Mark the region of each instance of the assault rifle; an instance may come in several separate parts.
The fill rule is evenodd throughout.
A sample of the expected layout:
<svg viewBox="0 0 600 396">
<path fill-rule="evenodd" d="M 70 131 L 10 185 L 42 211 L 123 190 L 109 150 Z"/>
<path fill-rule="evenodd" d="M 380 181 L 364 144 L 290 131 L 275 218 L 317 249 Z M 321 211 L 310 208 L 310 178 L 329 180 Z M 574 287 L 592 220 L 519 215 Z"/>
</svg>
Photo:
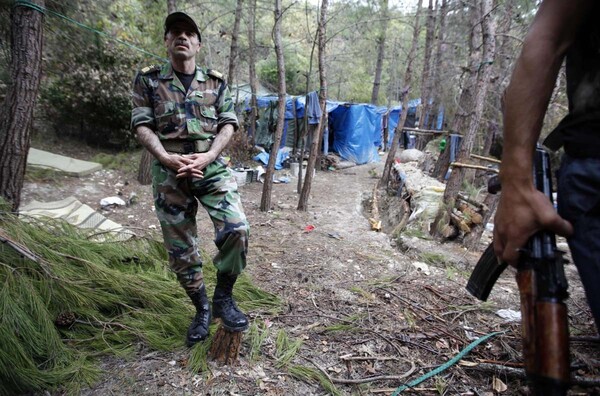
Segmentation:
<svg viewBox="0 0 600 396">
<path fill-rule="evenodd" d="M 567 290 L 568 286 L 564 271 L 563 254 L 557 249 L 555 235 L 547 231 L 540 231 L 531 237 L 521 252 L 517 267 L 516 278 L 520 294 L 522 322 L 523 353 L 526 373 L 534 395 L 566 395 L 570 382 L 569 342 L 567 309 L 564 301 L 568 296 Z M 483 301 L 487 300 L 492 288 L 507 265 L 495 256 L 492 243 L 482 255 L 469 279 L 466 289 L 474 296 Z M 552 183 L 549 156 L 539 145 L 536 149 L 534 164 L 534 181 L 537 189 L 545 194 L 552 201 Z M 488 192 L 495 193 L 501 189 L 498 177 L 493 177 L 488 183 Z"/>
</svg>

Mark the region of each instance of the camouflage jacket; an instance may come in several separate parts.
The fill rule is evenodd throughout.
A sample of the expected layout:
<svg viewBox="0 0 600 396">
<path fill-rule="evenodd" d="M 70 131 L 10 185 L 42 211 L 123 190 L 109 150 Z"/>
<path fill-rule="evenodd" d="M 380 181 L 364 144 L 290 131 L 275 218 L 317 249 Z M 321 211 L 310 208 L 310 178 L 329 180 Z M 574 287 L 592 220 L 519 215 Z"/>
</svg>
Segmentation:
<svg viewBox="0 0 600 396">
<path fill-rule="evenodd" d="M 170 62 L 160 66 L 153 66 L 142 69 L 136 76 L 133 84 L 132 101 L 133 105 L 131 121 L 132 130 L 139 125 L 144 125 L 155 131 L 161 140 L 172 139 L 183 139 L 187 140 L 212 139 L 225 124 L 232 124 L 237 131 L 238 123 L 229 89 L 218 72 L 196 67 L 196 75 L 190 86 L 189 91 L 185 92 L 182 84 L 174 72 Z"/>
</svg>

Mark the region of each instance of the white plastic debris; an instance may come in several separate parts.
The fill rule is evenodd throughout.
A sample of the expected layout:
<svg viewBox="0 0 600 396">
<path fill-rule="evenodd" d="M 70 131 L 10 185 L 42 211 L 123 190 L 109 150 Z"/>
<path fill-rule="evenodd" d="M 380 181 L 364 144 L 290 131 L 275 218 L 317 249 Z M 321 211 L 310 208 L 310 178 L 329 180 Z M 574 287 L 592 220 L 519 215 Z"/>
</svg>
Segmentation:
<svg viewBox="0 0 600 396">
<path fill-rule="evenodd" d="M 430 275 L 431 273 L 431 271 L 429 267 L 426 263 L 420 262 L 413 262 L 412 265 L 417 269 L 422 272 L 426 275 Z"/>
<path fill-rule="evenodd" d="M 124 200 L 117 196 L 111 196 L 113 197 L 109 197 L 101 199 L 100 204 L 102 207 L 113 206 L 111 205 L 121 206 L 125 206 L 126 204 Z"/>
<path fill-rule="evenodd" d="M 508 322 L 520 321 L 521 319 L 521 313 L 522 312 L 509 309 L 501 309 L 497 311 L 496 310 L 496 315 L 504 319 Z"/>
<path fill-rule="evenodd" d="M 254 169 L 257 171 L 257 180 L 262 183 L 264 183 L 266 171 L 262 166 L 258 166 Z"/>
</svg>

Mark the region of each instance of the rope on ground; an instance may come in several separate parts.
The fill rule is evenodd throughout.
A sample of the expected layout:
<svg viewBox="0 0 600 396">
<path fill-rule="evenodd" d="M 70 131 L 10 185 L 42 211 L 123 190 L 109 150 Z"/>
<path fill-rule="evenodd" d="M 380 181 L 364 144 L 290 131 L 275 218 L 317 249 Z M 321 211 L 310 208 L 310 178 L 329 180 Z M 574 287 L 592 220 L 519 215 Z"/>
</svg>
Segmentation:
<svg viewBox="0 0 600 396">
<path fill-rule="evenodd" d="M 455 364 L 459 361 L 479 344 L 495 336 L 506 333 L 506 330 L 501 332 L 494 332 L 486 335 L 474 341 L 461 351 L 460 353 L 444 364 L 420 377 L 406 384 L 402 385 L 396 389 L 392 396 L 396 396 L 405 390 L 411 388 L 432 377 L 440 373 Z"/>
</svg>

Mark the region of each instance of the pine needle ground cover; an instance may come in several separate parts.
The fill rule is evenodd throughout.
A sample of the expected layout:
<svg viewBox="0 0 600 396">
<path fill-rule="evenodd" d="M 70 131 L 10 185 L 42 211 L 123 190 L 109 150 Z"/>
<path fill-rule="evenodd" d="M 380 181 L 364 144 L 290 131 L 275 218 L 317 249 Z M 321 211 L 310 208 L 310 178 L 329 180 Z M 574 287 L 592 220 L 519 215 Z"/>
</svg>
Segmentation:
<svg viewBox="0 0 600 396">
<path fill-rule="evenodd" d="M 60 389 L 68 393 L 77 393 L 80 387 L 98 380 L 101 373 L 97 366 L 97 357 L 108 354 L 126 356 L 137 349 L 141 344 L 156 350 L 172 350 L 183 347 L 188 324 L 193 314 L 193 308 L 168 267 L 166 254 L 161 242 L 147 239 L 133 238 L 125 242 L 94 242 L 90 236 L 63 222 L 24 221 L 10 214 L 3 213 L 0 218 L 0 273 L 0 395 L 12 395 L 32 391 Z M 259 309 L 276 312 L 280 303 L 276 297 L 253 286 L 247 277 L 241 276 L 234 293 L 242 308 L 248 310 Z M 192 358 L 197 361 L 192 369 L 206 368 L 205 353 L 200 353 L 204 346 L 192 350 Z M 214 285 L 215 271 L 210 259 L 205 256 L 205 277 L 210 288 Z"/>
</svg>

